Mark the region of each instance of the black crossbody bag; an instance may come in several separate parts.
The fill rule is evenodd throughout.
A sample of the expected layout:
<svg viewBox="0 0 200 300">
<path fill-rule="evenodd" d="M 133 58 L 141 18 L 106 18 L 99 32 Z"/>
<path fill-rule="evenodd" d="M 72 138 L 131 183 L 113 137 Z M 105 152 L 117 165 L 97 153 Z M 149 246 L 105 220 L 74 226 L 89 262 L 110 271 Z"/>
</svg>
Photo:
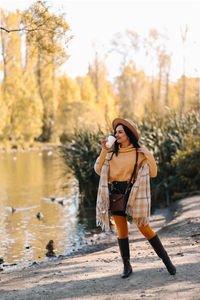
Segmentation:
<svg viewBox="0 0 200 300">
<path fill-rule="evenodd" d="M 126 188 L 125 193 L 112 193 L 109 195 L 110 203 L 110 210 L 113 211 L 125 211 L 128 199 L 132 186 L 132 179 L 134 185 L 136 178 L 135 178 L 137 167 L 138 157 L 138 153 L 136 148 L 136 161 L 134 169 L 130 179 Z"/>
</svg>

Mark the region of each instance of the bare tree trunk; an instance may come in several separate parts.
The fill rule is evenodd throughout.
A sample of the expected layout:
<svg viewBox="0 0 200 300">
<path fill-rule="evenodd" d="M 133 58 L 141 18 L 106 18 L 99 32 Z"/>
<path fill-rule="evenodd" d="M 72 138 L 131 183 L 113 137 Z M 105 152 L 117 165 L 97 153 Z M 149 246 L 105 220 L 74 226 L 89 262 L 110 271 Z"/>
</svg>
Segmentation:
<svg viewBox="0 0 200 300">
<path fill-rule="evenodd" d="M 155 98 L 154 83 L 154 77 L 152 74 L 151 81 L 151 101 L 154 106 L 155 103 Z"/>
<path fill-rule="evenodd" d="M 50 134 L 49 129 L 47 109 L 46 108 L 45 101 L 42 90 L 41 75 L 41 56 L 40 51 L 38 51 L 37 66 L 36 74 L 37 78 L 37 82 L 39 94 L 42 100 L 43 106 L 43 121 L 42 132 L 38 139 L 38 140 L 43 141 L 49 141 L 49 136 Z"/>
<path fill-rule="evenodd" d="M 183 64 L 183 68 L 182 83 L 181 100 L 181 104 L 180 111 L 181 113 L 184 112 L 185 106 L 185 99 L 186 85 L 185 68 L 185 46 L 187 35 L 188 30 L 188 26 L 186 25 L 183 33 L 182 28 L 181 29 L 181 35 L 183 46 L 183 58 L 182 56 Z"/>
<path fill-rule="evenodd" d="M 196 102 L 195 100 L 197 107 L 197 109 L 200 109 L 200 78 L 198 77 L 197 76 L 195 80 L 196 84 L 196 89 L 194 90 L 196 90 L 195 94 Z"/>
<path fill-rule="evenodd" d="M 166 74 L 165 87 L 165 106 L 167 106 L 168 108 L 169 104 L 169 73 L 167 70 Z"/>
<path fill-rule="evenodd" d="M 4 34 L 1 30 L 1 45 L 2 51 L 3 67 L 3 81 L 5 84 L 7 77 L 7 63 L 5 49 L 5 43 Z M 5 92 L 5 85 L 3 85 L 3 88 Z"/>
<path fill-rule="evenodd" d="M 96 97 L 96 103 L 99 103 L 99 67 L 98 58 L 98 54 L 96 51 L 95 64 L 95 81 Z"/>
<path fill-rule="evenodd" d="M 161 95 L 161 91 L 162 79 L 162 67 L 160 63 L 159 70 L 159 76 L 158 80 L 157 95 L 157 106 L 159 109 Z"/>
<path fill-rule="evenodd" d="M 181 109 L 180 107 L 181 114 L 184 110 L 185 106 L 185 95 L 186 85 L 185 74 L 183 74 L 182 77 L 182 84 L 181 99 Z"/>
</svg>

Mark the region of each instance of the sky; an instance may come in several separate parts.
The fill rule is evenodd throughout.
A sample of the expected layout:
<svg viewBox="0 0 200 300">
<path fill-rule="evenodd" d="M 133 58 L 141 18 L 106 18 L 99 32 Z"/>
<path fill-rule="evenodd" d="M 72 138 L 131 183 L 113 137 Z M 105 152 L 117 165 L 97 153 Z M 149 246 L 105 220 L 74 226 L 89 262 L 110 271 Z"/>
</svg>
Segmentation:
<svg viewBox="0 0 200 300">
<path fill-rule="evenodd" d="M 183 51 L 181 35 L 181 31 L 188 25 L 188 30 L 187 39 L 185 44 L 186 72 L 187 76 L 200 76 L 200 36 L 199 32 L 200 28 L 200 19 L 199 15 L 200 9 L 200 0 L 189 0 L 185 1 L 171 0 L 166 1 L 162 0 L 157 1 L 147 0 L 123 0 L 119 1 L 109 0 L 94 0 L 90 1 L 80 0 L 47 0 L 46 3 L 51 6 L 51 10 L 56 13 L 66 13 L 66 20 L 70 27 L 71 33 L 74 37 L 69 45 L 68 52 L 70 56 L 68 60 L 62 68 L 70 77 L 83 76 L 88 72 L 88 65 L 94 58 L 95 51 L 98 51 L 100 59 L 111 49 L 111 42 L 117 32 L 124 33 L 127 29 L 132 30 L 144 37 L 147 36 L 150 29 L 155 29 L 166 34 L 169 38 L 167 44 L 169 50 L 172 54 L 171 80 L 176 80 L 181 76 L 183 69 L 183 64 L 182 59 Z M 121 56 L 115 52 L 110 52 L 106 59 L 106 63 L 111 81 L 120 73 Z M 16 9 L 25 10 L 35 1 L 25 0 L 17 1 L 15 0 L 0 0 L 0 7 L 7 10 L 12 11 Z M 142 55 L 138 54 L 135 58 L 137 67 L 144 69 L 147 74 L 151 72 L 151 67 Z"/>
</svg>

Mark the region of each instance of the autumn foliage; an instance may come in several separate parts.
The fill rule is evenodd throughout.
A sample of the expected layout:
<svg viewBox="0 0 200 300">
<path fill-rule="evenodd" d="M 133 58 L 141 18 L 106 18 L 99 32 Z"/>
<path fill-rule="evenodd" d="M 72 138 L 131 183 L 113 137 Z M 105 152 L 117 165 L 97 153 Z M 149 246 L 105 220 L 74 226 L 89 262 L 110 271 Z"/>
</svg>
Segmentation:
<svg viewBox="0 0 200 300">
<path fill-rule="evenodd" d="M 187 78 L 184 73 L 181 78 L 174 82 L 170 82 L 171 56 L 166 47 L 166 37 L 155 30 L 150 30 L 148 37 L 143 38 L 135 32 L 128 30 L 124 34 L 119 34 L 113 37 L 112 48 L 109 55 L 114 51 L 120 53 L 124 58 L 121 63 L 120 74 L 111 82 L 106 66 L 106 60 L 96 52 L 88 67 L 88 73 L 84 76 L 73 79 L 66 73 L 61 70 L 68 58 L 68 49 L 70 45 L 70 41 L 73 37 L 64 15 L 54 15 L 43 1 L 36 1 L 30 8 L 25 11 L 8 12 L 1 9 L 1 20 L 0 43 L 1 52 L 0 111 L 0 137 L 1 147 L 5 146 L 7 141 L 12 141 L 17 148 L 20 143 L 26 143 L 30 145 L 35 141 L 59 143 L 70 139 L 75 129 L 90 128 L 97 129 L 100 125 L 103 131 L 111 124 L 112 119 L 118 115 L 132 119 L 137 122 L 148 117 L 155 113 L 161 116 L 165 116 L 168 109 L 177 113 L 186 113 L 194 109 L 199 110 L 200 104 L 200 83 L 199 78 Z M 137 53 L 143 51 L 152 66 L 152 71 L 148 76 L 143 69 L 138 69 L 137 62 L 134 58 Z M 127 45 L 123 40 L 125 36 Z"/>
</svg>

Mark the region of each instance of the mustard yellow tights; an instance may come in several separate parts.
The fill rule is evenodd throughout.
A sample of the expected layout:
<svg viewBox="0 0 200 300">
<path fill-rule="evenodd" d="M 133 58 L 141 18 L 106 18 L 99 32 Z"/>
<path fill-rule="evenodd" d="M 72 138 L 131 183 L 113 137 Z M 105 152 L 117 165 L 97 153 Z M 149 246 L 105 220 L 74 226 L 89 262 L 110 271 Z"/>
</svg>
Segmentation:
<svg viewBox="0 0 200 300">
<path fill-rule="evenodd" d="M 123 239 L 128 238 L 128 226 L 126 217 L 124 216 L 113 215 L 113 218 L 117 228 L 118 233 L 118 237 L 119 239 Z M 157 234 L 151 229 L 152 228 L 148 225 L 144 226 L 139 226 L 138 228 L 143 235 L 144 235 L 147 240 L 149 240 L 155 236 Z"/>
</svg>

